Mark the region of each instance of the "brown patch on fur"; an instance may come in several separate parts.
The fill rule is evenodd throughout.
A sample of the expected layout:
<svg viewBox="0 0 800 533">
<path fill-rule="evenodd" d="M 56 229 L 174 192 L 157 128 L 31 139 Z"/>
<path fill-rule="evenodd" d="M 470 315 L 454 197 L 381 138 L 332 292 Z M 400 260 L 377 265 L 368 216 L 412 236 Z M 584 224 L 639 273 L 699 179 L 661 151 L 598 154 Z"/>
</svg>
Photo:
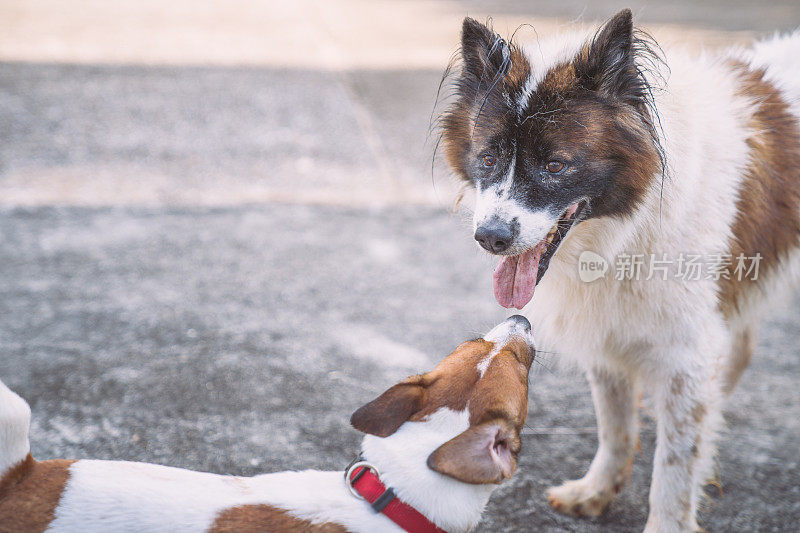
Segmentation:
<svg viewBox="0 0 800 533">
<path fill-rule="evenodd" d="M 527 377 L 532 357 L 527 345 L 522 340 L 512 340 L 494 355 L 482 378 L 477 368 L 479 363 L 492 352 L 495 344 L 482 340 L 475 340 L 461 345 L 432 371 L 420 377 L 425 392 L 423 407 L 408 420 L 421 421 L 444 406 L 458 412 L 470 406 L 470 424 L 475 425 L 501 414 L 513 425 L 521 427 L 527 415 Z"/>
<path fill-rule="evenodd" d="M 473 390 L 481 377 L 477 367 L 481 360 L 490 354 L 494 347 L 493 343 L 480 339 L 467 342 L 457 347 L 455 351 L 447 357 L 432 371 L 420 376 L 420 382 L 425 392 L 425 396 L 422 408 L 409 419 L 415 421 L 423 420 L 428 416 L 443 407 L 458 411 L 463 410 L 471 398 Z"/>
<path fill-rule="evenodd" d="M 752 257 L 760 253 L 759 278 L 776 267 L 782 258 L 800 242 L 800 132 L 797 121 L 778 89 L 764 78 L 765 71 L 761 69 L 754 70 L 742 62 L 732 62 L 732 68 L 740 78 L 741 83 L 738 94 L 754 100 L 755 109 L 750 119 L 751 136 L 746 140 L 750 151 L 750 162 L 746 169 L 737 204 L 737 214 L 733 227 L 733 237 L 730 250 L 734 263 L 739 256 Z M 743 293 L 758 282 L 751 279 L 738 280 L 736 276 L 731 275 L 729 280 L 720 280 L 720 308 L 728 319 L 736 313 Z"/>
<path fill-rule="evenodd" d="M 443 117 L 443 138 L 447 162 L 459 177 L 471 183 L 469 164 L 498 136 L 513 136 L 508 132 L 515 131 L 522 144 L 530 148 L 531 157 L 541 157 L 541 164 L 551 157 L 569 160 L 580 154 L 585 175 L 572 178 L 583 183 L 596 178 L 595 192 L 603 198 L 592 205 L 596 216 L 628 214 L 649 188 L 653 180 L 661 171 L 661 159 L 653 140 L 652 118 L 644 105 L 635 105 L 597 96 L 578 76 L 578 69 L 587 69 L 588 46 L 584 46 L 573 61 L 561 63 L 549 69 L 530 98 L 529 109 L 525 116 L 515 119 L 518 109 L 510 109 L 502 98 L 490 99 L 476 122 L 477 104 L 482 100 L 463 88 L 469 80 L 460 81 L 462 97 Z M 509 79 L 510 86 L 503 89 L 510 94 L 516 94 L 531 70 L 526 61 L 520 73 Z"/>
<path fill-rule="evenodd" d="M 218 514 L 208 533 L 254 533 L 258 532 L 269 533 L 281 532 L 310 533 L 344 533 L 348 531 L 341 525 L 334 523 L 315 524 L 309 521 L 292 516 L 287 511 L 263 504 L 257 505 L 245 505 L 229 508 Z"/>
<path fill-rule="evenodd" d="M 407 420 L 422 407 L 424 400 L 424 388 L 421 376 L 413 376 L 393 386 L 376 399 L 361 407 L 352 414 L 350 421 L 352 426 L 360 431 L 382 437 L 386 437 L 392 434 Z"/>
<path fill-rule="evenodd" d="M 528 406 L 527 387 L 528 370 L 532 361 L 532 355 L 526 343 L 520 340 L 513 339 L 493 356 L 481 378 L 456 398 L 457 404 L 443 405 L 459 411 L 468 405 L 470 428 L 435 451 L 428 459 L 428 467 L 468 483 L 500 483 L 512 475 L 517 465 L 517 455 L 521 448 L 519 433 L 526 419 Z M 482 461 L 469 457 L 490 438 L 504 442 L 511 454 L 510 468 L 501 470 L 493 461 L 487 460 Z M 483 357 L 473 366 L 458 365 L 455 376 L 472 374 L 477 364 L 482 362 Z M 442 389 L 443 399 L 448 395 L 447 379 L 440 379 L 436 387 Z M 424 409 L 428 413 L 435 412 L 439 407 L 433 402 Z M 417 419 L 417 414 L 411 420 Z"/>
<path fill-rule="evenodd" d="M 530 64 L 519 48 L 511 44 L 510 51 L 511 67 L 506 74 L 503 80 L 503 86 L 506 91 L 514 94 L 519 92 L 526 82 L 530 75 Z"/>
<path fill-rule="evenodd" d="M 738 383 L 744 371 L 749 364 L 755 348 L 756 336 L 752 328 L 747 328 L 737 334 L 733 342 L 732 351 L 727 361 L 727 366 L 725 370 L 725 379 L 723 383 L 723 389 L 726 394 L 730 393 Z"/>
<path fill-rule="evenodd" d="M 460 412 L 469 406 L 469 428 L 437 449 L 428 459 L 428 465 L 433 469 L 469 483 L 500 483 L 514 472 L 521 445 L 519 434 L 527 417 L 528 399 L 527 379 L 534 353 L 523 339 L 513 338 L 498 349 L 493 343 L 481 339 L 463 343 L 431 372 L 411 377 L 392 387 L 379 397 L 356 411 L 351 418 L 351 424 L 358 430 L 383 437 L 391 435 L 406 421 L 422 421 L 443 407 Z M 489 438 L 505 446 L 512 456 L 502 469 L 497 462 L 474 452 Z M 478 368 L 490 355 L 483 376 Z"/>
<path fill-rule="evenodd" d="M 450 167 L 457 175 L 461 179 L 465 181 L 471 181 L 466 169 L 465 158 L 471 147 L 471 139 L 469 123 L 470 110 L 465 101 L 463 100 L 443 117 L 443 141 L 445 157 Z"/>
<path fill-rule="evenodd" d="M 549 95 L 557 95 L 567 93 L 574 93 L 578 87 L 578 80 L 573 62 L 562 62 L 550 68 L 537 87 L 537 97 L 540 92 L 542 96 Z"/>
<path fill-rule="evenodd" d="M 13 489 L 13 487 L 23 480 L 31 471 L 36 463 L 31 454 L 29 452 L 25 458 L 10 468 L 7 471 L 0 480 L 0 499 Z"/>
<path fill-rule="evenodd" d="M 673 377 L 670 382 L 670 392 L 672 396 L 676 397 L 680 397 L 683 393 L 684 389 L 686 385 L 686 379 L 684 375 L 678 374 Z"/>
<path fill-rule="evenodd" d="M 54 513 L 69 478 L 69 466 L 76 461 L 59 459 L 39 462 L 34 460 L 29 453 L 26 458 L 7 472 L 0 481 L 0 532 L 31 533 L 44 531 L 54 518 Z"/>
<path fill-rule="evenodd" d="M 467 64 L 467 58 L 457 83 L 460 98 L 441 118 L 445 156 L 450 166 L 462 180 L 470 181 L 466 168 L 469 155 L 474 146 L 481 146 L 493 135 L 502 130 L 504 124 L 494 117 L 515 112 L 507 106 L 509 100 L 515 100 L 521 92 L 531 72 L 529 63 L 523 52 L 513 43 L 506 43 L 511 66 L 502 75 L 496 71 L 497 66 L 484 56 L 482 70 L 479 74 Z M 485 49 L 477 55 L 486 55 Z M 498 83 L 493 83 L 498 76 Z M 500 39 L 495 34 L 493 38 Z M 462 48 L 466 45 L 462 41 Z"/>
<path fill-rule="evenodd" d="M 528 372 L 534 356 L 525 342 L 514 338 L 494 356 L 486 371 L 474 389 L 469 400 L 470 416 L 470 423 L 474 425 L 501 414 L 513 426 L 519 428 L 523 426 L 527 416 L 528 400 L 527 392 Z"/>
<path fill-rule="evenodd" d="M 620 106 L 613 110 L 601 105 L 593 104 L 584 108 L 583 112 L 574 119 L 587 133 L 582 140 L 590 142 L 588 160 L 596 163 L 610 161 L 608 170 L 610 182 L 606 196 L 601 203 L 595 203 L 594 211 L 596 215 L 622 215 L 627 214 L 634 209 L 661 171 L 659 154 L 652 142 L 649 127 L 638 110 L 627 106 Z M 576 135 L 576 139 L 581 139 L 581 135 Z"/>
<path fill-rule="evenodd" d="M 412 376 L 392 387 L 376 399 L 356 411 L 350 421 L 356 429 L 380 436 L 389 436 L 405 421 L 421 421 L 444 406 L 455 411 L 460 411 L 470 404 L 470 423 L 474 425 L 499 414 L 504 416 L 515 426 L 522 426 L 527 415 L 527 377 L 532 357 L 527 345 L 521 340 L 512 340 L 495 355 L 482 378 L 477 365 L 494 350 L 494 343 L 480 339 L 461 344 L 432 371 L 422 375 Z"/>
<path fill-rule="evenodd" d="M 447 407 L 453 410 L 463 410 L 470 399 L 473 390 L 480 377 L 477 366 L 481 359 L 491 353 L 494 344 L 480 339 L 461 344 L 432 371 L 422 375 L 412 376 L 391 387 L 379 397 L 358 409 L 351 417 L 351 424 L 360 431 L 383 437 L 391 435 L 405 422 L 422 420 L 442 407 Z"/>
<path fill-rule="evenodd" d="M 700 424 L 705 416 L 707 411 L 705 406 L 701 403 L 697 403 L 691 412 L 692 419 L 698 424 Z"/>
<path fill-rule="evenodd" d="M 354 413 L 350 421 L 356 429 L 379 436 L 390 436 L 406 421 L 421 422 L 442 408 L 460 412 L 469 407 L 469 428 L 438 447 L 427 459 L 428 468 L 464 482 L 476 484 L 501 483 L 512 475 L 517 466 L 517 456 L 522 446 L 519 436 L 528 413 L 528 374 L 533 358 L 533 351 L 523 339 L 512 338 L 502 347 L 482 339 L 463 343 L 431 372 L 410 378 L 392 387 L 380 396 Z M 493 458 L 488 451 L 494 447 L 503 447 L 502 459 Z M 482 376 L 479 366 L 484 369 Z"/>
</svg>

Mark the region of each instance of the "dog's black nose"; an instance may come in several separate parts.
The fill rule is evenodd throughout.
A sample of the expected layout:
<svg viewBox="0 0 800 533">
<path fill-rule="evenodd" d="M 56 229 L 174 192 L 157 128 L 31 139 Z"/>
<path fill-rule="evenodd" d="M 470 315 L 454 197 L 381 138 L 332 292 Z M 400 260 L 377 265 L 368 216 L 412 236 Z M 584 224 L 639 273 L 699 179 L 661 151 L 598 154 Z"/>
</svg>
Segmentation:
<svg viewBox="0 0 800 533">
<path fill-rule="evenodd" d="M 512 321 L 518 326 L 528 331 L 531 329 L 531 324 L 527 318 L 521 315 L 512 315 L 506 320 Z"/>
<path fill-rule="evenodd" d="M 503 222 L 496 218 L 493 218 L 488 221 L 481 224 L 476 230 L 474 236 L 475 240 L 486 250 L 493 253 L 501 253 L 510 247 L 514 238 L 511 226 Z"/>
</svg>

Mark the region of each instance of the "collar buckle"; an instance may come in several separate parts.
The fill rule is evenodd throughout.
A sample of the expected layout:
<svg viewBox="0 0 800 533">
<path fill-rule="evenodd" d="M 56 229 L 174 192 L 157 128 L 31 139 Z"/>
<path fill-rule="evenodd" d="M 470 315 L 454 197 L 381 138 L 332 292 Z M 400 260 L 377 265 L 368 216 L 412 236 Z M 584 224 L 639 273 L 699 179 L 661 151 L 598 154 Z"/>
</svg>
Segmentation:
<svg viewBox="0 0 800 533">
<path fill-rule="evenodd" d="M 353 496 L 359 499 L 366 501 L 366 498 L 363 496 L 355 489 L 354 485 L 369 469 L 379 478 L 380 474 L 376 468 L 359 456 L 354 459 L 348 466 L 344 474 L 346 486 Z M 353 477 L 353 472 L 361 467 L 361 470 Z"/>
<path fill-rule="evenodd" d="M 363 456 L 359 455 L 348 465 L 344 472 L 345 484 L 353 496 L 369 504 L 373 511 L 382 514 L 405 531 L 412 533 L 447 533 L 444 529 L 440 528 L 412 506 L 399 499 L 392 488 L 385 485 L 380 479 L 380 473 L 372 464 L 364 460 Z M 355 483 L 360 483 L 356 489 Z"/>
</svg>

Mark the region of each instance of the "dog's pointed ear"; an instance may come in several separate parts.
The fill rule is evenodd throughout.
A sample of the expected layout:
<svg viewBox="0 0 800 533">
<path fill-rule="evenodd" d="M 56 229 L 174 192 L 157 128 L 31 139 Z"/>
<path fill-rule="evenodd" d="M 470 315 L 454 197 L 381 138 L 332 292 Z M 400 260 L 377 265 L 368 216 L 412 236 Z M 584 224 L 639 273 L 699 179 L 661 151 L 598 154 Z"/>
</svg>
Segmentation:
<svg viewBox="0 0 800 533">
<path fill-rule="evenodd" d="M 576 74 L 590 88 L 611 96 L 624 96 L 628 83 L 636 81 L 638 74 L 634 60 L 634 39 L 632 13 L 630 9 L 624 9 L 618 13 L 600 29 L 576 63 Z"/>
<path fill-rule="evenodd" d="M 486 422 L 471 427 L 438 448 L 427 458 L 428 468 L 467 483 L 476 484 L 500 483 L 511 476 L 516 468 L 520 444 L 515 432 L 506 428 L 505 424 L 496 422 Z"/>
<path fill-rule="evenodd" d="M 462 23 L 461 46 L 461 52 L 464 65 L 464 73 L 477 79 L 492 80 L 495 74 L 499 71 L 504 59 L 504 54 L 508 54 L 507 45 L 503 39 L 488 27 L 472 18 L 466 17 Z"/>
<path fill-rule="evenodd" d="M 424 388 L 420 377 L 414 377 L 393 386 L 386 391 L 379 397 L 363 406 L 353 413 L 350 420 L 351 425 L 356 429 L 365 433 L 382 437 L 390 436 L 406 421 L 415 413 L 422 408 L 424 397 Z"/>
</svg>

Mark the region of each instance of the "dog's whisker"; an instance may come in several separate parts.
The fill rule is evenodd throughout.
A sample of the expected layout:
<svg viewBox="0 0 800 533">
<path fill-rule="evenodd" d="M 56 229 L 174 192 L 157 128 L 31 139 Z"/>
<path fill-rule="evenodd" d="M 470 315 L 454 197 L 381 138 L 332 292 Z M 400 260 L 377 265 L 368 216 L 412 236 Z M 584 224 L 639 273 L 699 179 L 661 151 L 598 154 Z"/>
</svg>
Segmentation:
<svg viewBox="0 0 800 533">
<path fill-rule="evenodd" d="M 597 432 L 597 427 L 565 427 L 561 426 L 549 427 L 532 427 L 526 424 L 520 435 L 534 435 L 539 436 L 562 435 L 566 436 L 583 435 L 595 435 Z M 642 429 L 640 431 L 640 435 L 649 435 L 657 433 L 654 430 Z"/>
</svg>

